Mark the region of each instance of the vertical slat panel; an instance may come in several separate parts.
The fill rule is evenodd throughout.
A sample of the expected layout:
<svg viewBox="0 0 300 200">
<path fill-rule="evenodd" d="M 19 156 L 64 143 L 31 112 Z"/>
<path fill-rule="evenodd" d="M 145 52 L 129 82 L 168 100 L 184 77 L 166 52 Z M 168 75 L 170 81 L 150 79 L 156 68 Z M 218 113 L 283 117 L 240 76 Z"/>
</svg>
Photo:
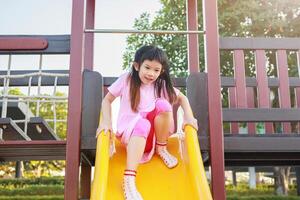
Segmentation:
<svg viewBox="0 0 300 200">
<path fill-rule="evenodd" d="M 253 108 L 255 107 L 254 98 L 254 88 L 248 87 L 247 90 L 247 100 L 248 108 Z M 248 123 L 248 132 L 250 135 L 254 135 L 256 132 L 256 124 L 254 123 Z"/>
<path fill-rule="evenodd" d="M 239 108 L 247 108 L 247 101 L 246 88 L 245 71 L 244 54 L 243 50 L 234 50 L 234 73 L 236 84 L 235 82 L 237 106 Z"/>
<path fill-rule="evenodd" d="M 300 108 L 300 89 L 298 86 L 296 89 L 295 87 L 295 92 L 296 104 L 297 108 Z M 300 121 L 298 124 L 298 133 L 300 133 Z"/>
<path fill-rule="evenodd" d="M 280 107 L 283 108 L 289 108 L 291 107 L 290 94 L 289 86 L 288 67 L 286 51 L 284 50 L 278 50 L 276 53 L 277 67 L 279 82 L 279 99 Z M 289 133 L 291 132 L 291 128 L 290 123 L 285 122 L 284 124 L 283 122 L 283 130 L 285 133 Z"/>
<path fill-rule="evenodd" d="M 235 93 L 236 88 L 231 87 L 230 86 L 228 95 L 229 101 L 229 107 L 231 108 L 235 108 L 237 107 L 236 98 L 236 91 Z M 238 123 L 230 123 L 230 133 L 235 134 L 239 133 L 239 127 Z"/>
<path fill-rule="evenodd" d="M 255 53 L 256 73 L 257 78 L 258 106 L 260 108 L 270 108 L 270 90 L 268 86 L 268 79 L 266 71 L 266 64 L 265 51 L 263 50 L 256 50 Z M 271 123 L 265 123 L 265 129 L 267 133 L 273 133 L 273 124 Z"/>
<path fill-rule="evenodd" d="M 296 102 L 297 107 L 300 108 L 300 89 L 298 86 L 295 90 Z M 299 79 L 300 77 L 300 50 L 298 50 L 297 53 L 297 62 L 298 74 Z M 298 124 L 298 133 L 300 133 L 300 121 Z"/>
</svg>

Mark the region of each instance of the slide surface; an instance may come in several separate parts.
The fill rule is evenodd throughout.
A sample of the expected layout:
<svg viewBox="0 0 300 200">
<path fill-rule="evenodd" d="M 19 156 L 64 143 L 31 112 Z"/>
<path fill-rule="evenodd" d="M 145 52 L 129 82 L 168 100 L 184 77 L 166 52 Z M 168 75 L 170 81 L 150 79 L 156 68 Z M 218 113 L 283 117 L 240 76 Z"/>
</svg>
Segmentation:
<svg viewBox="0 0 300 200">
<path fill-rule="evenodd" d="M 180 140 L 176 137 L 169 138 L 168 150 L 179 159 L 179 163 L 174 169 L 168 169 L 156 154 L 149 163 L 142 164 L 139 166 L 136 179 L 137 187 L 139 191 L 145 200 L 182 200 L 198 200 L 208 200 L 212 199 L 201 157 L 196 131 L 192 127 L 188 126 L 185 129 L 185 136 L 184 140 Z M 126 152 L 125 147 L 121 145 L 117 140 L 116 145 L 116 149 L 117 153 L 110 159 L 108 153 L 109 145 L 109 134 L 105 135 L 101 133 L 97 140 L 97 148 L 94 178 L 92 185 L 91 196 L 91 200 L 123 200 L 122 180 L 126 162 Z M 181 143 L 183 150 L 183 158 L 182 160 L 179 151 L 179 143 Z"/>
</svg>

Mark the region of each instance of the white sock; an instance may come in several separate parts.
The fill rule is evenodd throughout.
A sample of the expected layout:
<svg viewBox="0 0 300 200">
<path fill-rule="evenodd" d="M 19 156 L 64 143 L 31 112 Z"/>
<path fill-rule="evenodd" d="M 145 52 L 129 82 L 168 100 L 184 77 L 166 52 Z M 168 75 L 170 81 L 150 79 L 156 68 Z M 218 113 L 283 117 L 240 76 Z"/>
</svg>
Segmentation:
<svg viewBox="0 0 300 200">
<path fill-rule="evenodd" d="M 166 147 L 167 143 L 156 142 L 156 152 L 160 157 L 168 168 L 175 168 L 173 167 L 177 166 L 178 162 L 177 158 L 169 153 Z"/>
<path fill-rule="evenodd" d="M 134 170 L 126 170 L 124 171 L 123 188 L 125 200 L 143 200 L 142 196 L 141 195 L 138 191 L 136 187 L 135 179 L 136 175 L 136 171 Z"/>
</svg>

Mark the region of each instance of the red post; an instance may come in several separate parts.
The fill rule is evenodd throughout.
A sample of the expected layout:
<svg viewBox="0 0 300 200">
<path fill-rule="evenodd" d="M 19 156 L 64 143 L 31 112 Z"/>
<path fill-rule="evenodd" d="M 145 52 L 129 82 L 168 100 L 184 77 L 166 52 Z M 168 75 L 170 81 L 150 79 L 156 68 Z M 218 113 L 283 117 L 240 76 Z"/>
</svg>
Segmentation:
<svg viewBox="0 0 300 200">
<path fill-rule="evenodd" d="M 66 150 L 66 164 L 65 187 L 64 200 L 73 200 L 78 199 L 79 181 L 80 148 L 81 115 L 82 93 L 82 82 L 83 60 L 84 23 L 84 0 L 73 0 L 72 11 L 71 43 L 70 54 L 70 69 L 69 90 L 68 113 L 67 143 Z"/>
<path fill-rule="evenodd" d="M 80 190 L 80 198 L 83 199 L 89 199 L 90 197 L 91 183 L 91 174 L 92 166 L 87 163 L 83 162 L 81 163 Z M 93 64 L 94 48 L 94 33 L 85 33 L 84 36 L 84 46 L 85 44 L 84 53 L 84 68 L 86 69 L 93 70 L 94 62 Z M 87 0 L 86 3 L 86 12 L 85 25 L 86 29 L 94 29 L 95 15 L 95 0 Z"/>
<path fill-rule="evenodd" d="M 85 33 L 85 42 L 84 61 L 84 68 L 87 69 L 93 70 L 93 64 L 94 46 L 94 33 Z M 87 0 L 86 3 L 86 16 L 85 25 L 86 29 L 94 29 L 95 19 L 95 0 Z"/>
<path fill-rule="evenodd" d="M 188 40 L 188 64 L 189 72 L 191 73 L 195 72 L 199 72 L 199 57 L 198 38 L 198 34 L 190 34 L 187 36 Z M 198 30 L 198 17 L 197 4 L 197 0 L 188 0 L 187 3 L 187 29 L 190 30 Z"/>
<path fill-rule="evenodd" d="M 211 163 L 212 169 L 211 173 L 212 181 L 212 186 L 213 198 L 216 200 L 226 200 L 224 177 L 224 143 L 222 123 L 221 102 L 220 79 L 220 66 L 219 43 L 218 23 L 217 8 L 217 0 L 204 0 L 203 3 L 204 25 L 206 33 L 205 36 L 205 44 L 206 62 L 206 66 L 208 74 L 208 94 L 209 104 L 208 102 L 209 116 L 210 139 L 211 157 Z"/>
</svg>

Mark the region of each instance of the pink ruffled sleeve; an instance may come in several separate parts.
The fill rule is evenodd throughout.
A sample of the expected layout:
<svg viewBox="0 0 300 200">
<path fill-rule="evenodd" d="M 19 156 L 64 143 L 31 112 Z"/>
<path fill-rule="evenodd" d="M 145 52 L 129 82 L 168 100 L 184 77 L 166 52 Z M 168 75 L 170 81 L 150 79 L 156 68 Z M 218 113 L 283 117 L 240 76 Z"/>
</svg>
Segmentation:
<svg viewBox="0 0 300 200">
<path fill-rule="evenodd" d="M 108 86 L 108 90 L 113 96 L 118 97 L 122 95 L 122 92 L 125 87 L 127 83 L 127 78 L 129 75 L 129 73 L 127 72 L 123 74 L 109 87 Z"/>
</svg>

